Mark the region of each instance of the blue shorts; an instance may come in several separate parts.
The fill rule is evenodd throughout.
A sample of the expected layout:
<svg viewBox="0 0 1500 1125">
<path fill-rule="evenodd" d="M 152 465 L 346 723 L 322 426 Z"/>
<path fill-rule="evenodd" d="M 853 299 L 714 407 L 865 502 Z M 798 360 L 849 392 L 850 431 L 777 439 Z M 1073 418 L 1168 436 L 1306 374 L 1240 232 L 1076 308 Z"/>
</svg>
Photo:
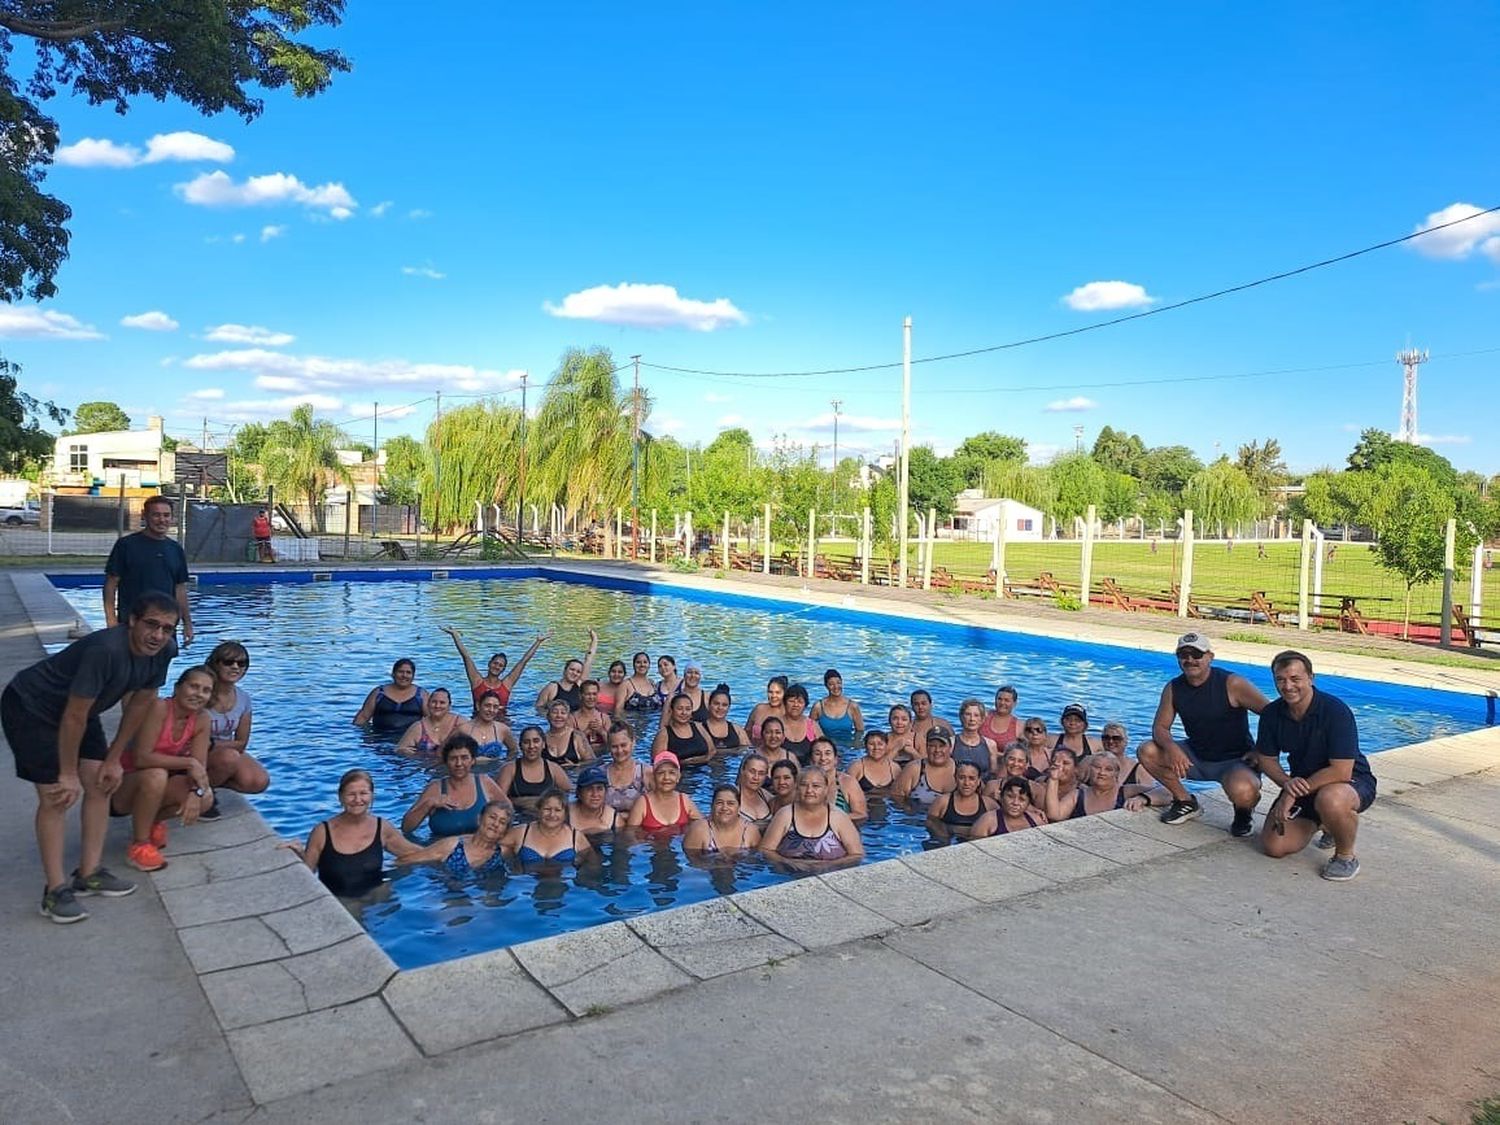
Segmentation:
<svg viewBox="0 0 1500 1125">
<path fill-rule="evenodd" d="M 1316 809 L 1317 791 L 1294 801 L 1288 813 L 1288 819 L 1303 819 L 1316 824 L 1322 824 Z M 1358 776 L 1349 781 L 1333 784 L 1346 784 L 1352 787 L 1359 796 L 1359 804 L 1357 812 L 1364 813 L 1373 802 L 1376 795 L 1376 786 L 1373 778 Z"/>
<path fill-rule="evenodd" d="M 1236 768 L 1248 769 L 1258 780 L 1260 771 L 1257 767 L 1248 762 L 1242 756 L 1223 760 L 1203 760 L 1193 751 L 1189 738 L 1177 739 L 1177 744 L 1189 758 L 1192 767 L 1186 776 L 1185 780 L 1204 782 L 1221 782 Z"/>
</svg>

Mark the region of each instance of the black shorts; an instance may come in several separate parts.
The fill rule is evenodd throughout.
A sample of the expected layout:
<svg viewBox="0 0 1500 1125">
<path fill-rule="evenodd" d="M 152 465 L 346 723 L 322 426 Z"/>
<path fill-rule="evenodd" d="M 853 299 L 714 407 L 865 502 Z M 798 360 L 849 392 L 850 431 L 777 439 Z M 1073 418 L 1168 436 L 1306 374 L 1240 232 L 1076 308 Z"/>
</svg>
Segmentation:
<svg viewBox="0 0 1500 1125">
<path fill-rule="evenodd" d="M 8 686 L 0 696 L 0 725 L 15 758 L 17 777 L 34 784 L 54 784 L 59 778 L 58 729 L 56 724 L 35 715 L 26 708 L 18 692 Z M 79 760 L 104 761 L 108 752 L 108 742 L 99 719 L 95 716 L 88 719 L 81 738 L 79 749 Z"/>
<path fill-rule="evenodd" d="M 1316 809 L 1317 792 L 1313 792 L 1293 802 L 1289 814 L 1289 819 L 1303 819 L 1316 824 L 1322 824 Z M 1362 777 L 1356 777 L 1347 782 L 1334 784 L 1347 784 L 1354 788 L 1359 797 L 1358 813 L 1362 813 L 1368 809 L 1375 799 L 1376 791 L 1373 779 Z"/>
</svg>

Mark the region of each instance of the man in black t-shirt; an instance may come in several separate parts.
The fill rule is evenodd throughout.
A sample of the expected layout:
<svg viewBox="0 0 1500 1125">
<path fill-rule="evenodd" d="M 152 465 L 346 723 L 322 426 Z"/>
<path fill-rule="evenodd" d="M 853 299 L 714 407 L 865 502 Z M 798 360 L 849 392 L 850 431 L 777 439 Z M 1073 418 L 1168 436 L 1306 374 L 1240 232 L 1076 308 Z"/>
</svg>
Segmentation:
<svg viewBox="0 0 1500 1125">
<path fill-rule="evenodd" d="M 1257 759 L 1264 774 L 1283 789 L 1268 813 L 1259 839 L 1264 853 L 1276 859 L 1303 851 L 1320 824 L 1333 837 L 1335 854 L 1322 871 L 1323 878 L 1342 882 L 1356 877 L 1360 866 L 1354 852 L 1359 816 L 1376 798 L 1376 780 L 1359 746 L 1356 721 L 1350 708 L 1339 699 L 1316 689 L 1310 659 L 1297 651 L 1284 651 L 1272 661 L 1272 672 L 1279 695 L 1261 714 L 1256 747 Z M 1288 759 L 1285 770 L 1281 764 L 1282 754 Z"/>
<path fill-rule="evenodd" d="M 17 776 L 35 785 L 37 796 L 36 835 L 46 880 L 41 912 L 56 923 L 76 922 L 88 916 L 75 897 L 91 895 L 120 896 L 132 893 L 136 885 L 114 876 L 100 865 L 111 795 L 122 781 L 121 755 L 148 716 L 178 649 L 173 638 L 179 621 L 175 600 L 161 593 L 148 593 L 135 600 L 125 623 L 98 631 L 18 673 L 0 694 L 0 725 L 15 757 Z M 70 879 L 64 877 L 66 811 L 82 797 L 80 862 Z M 114 741 L 107 741 L 99 716 L 117 703 L 125 705 Z"/>
<path fill-rule="evenodd" d="M 143 504 L 144 530 L 118 538 L 106 562 L 103 598 L 106 625 L 112 627 L 124 621 L 127 611 L 143 593 L 159 592 L 172 598 L 177 606 L 183 633 L 183 644 L 190 644 L 194 635 L 187 589 L 189 574 L 185 555 L 179 544 L 169 537 L 172 519 L 172 504 L 165 496 L 153 496 Z"/>
</svg>

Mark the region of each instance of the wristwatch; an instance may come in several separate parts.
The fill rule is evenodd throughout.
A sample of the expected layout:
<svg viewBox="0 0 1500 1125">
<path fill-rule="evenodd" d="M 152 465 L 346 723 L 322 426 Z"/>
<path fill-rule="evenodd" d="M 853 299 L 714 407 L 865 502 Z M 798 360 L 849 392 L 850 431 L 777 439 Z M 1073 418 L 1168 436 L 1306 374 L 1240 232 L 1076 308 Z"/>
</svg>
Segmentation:
<svg viewBox="0 0 1500 1125">
<path fill-rule="evenodd" d="M 196 787 L 193 791 L 194 795 L 200 798 L 206 796 L 206 790 L 201 787 Z"/>
</svg>

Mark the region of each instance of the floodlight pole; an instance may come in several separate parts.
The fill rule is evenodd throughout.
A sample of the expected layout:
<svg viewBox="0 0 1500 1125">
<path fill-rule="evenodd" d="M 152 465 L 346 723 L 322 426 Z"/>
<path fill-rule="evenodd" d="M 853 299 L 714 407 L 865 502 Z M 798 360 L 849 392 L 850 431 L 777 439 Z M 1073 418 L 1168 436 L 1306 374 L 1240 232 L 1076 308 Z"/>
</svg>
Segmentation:
<svg viewBox="0 0 1500 1125">
<path fill-rule="evenodd" d="M 897 584 L 904 589 L 907 584 L 907 555 L 909 543 L 909 475 L 911 364 L 911 342 L 912 318 L 907 315 L 903 327 L 902 431 L 898 470 L 898 525 L 899 553 L 897 563 Z"/>
</svg>

